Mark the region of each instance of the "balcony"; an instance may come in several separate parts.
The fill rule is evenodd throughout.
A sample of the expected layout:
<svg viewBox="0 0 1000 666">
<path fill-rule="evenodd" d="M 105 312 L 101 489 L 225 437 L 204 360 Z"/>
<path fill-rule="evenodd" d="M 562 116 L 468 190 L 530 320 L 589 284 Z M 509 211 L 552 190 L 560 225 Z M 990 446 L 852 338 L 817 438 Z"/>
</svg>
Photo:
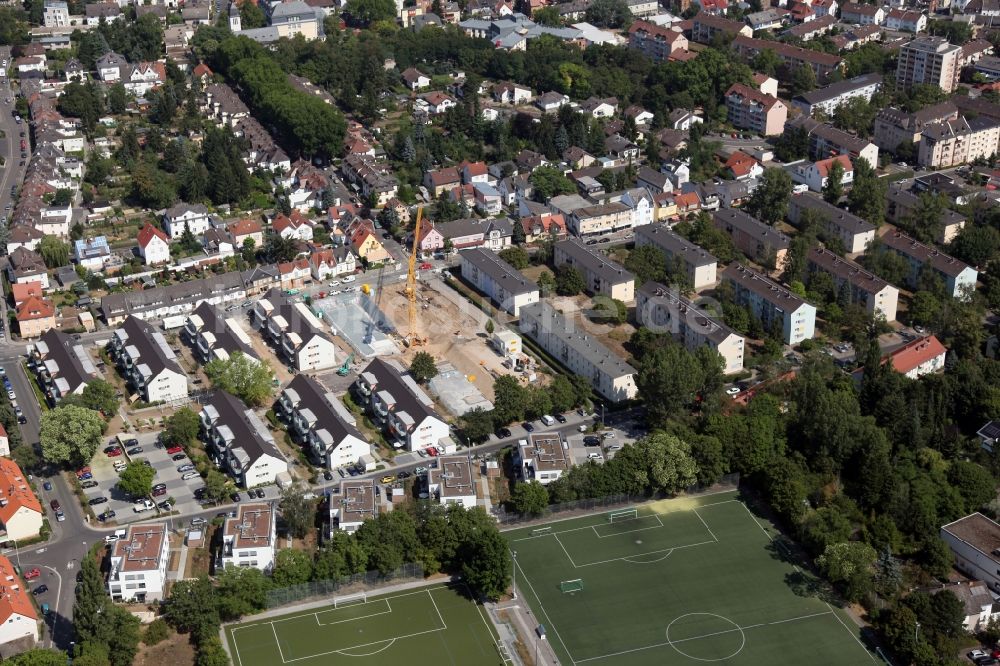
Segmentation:
<svg viewBox="0 0 1000 666">
<path fill-rule="evenodd" d="M 297 349 L 295 344 L 290 341 L 286 336 L 282 342 L 281 349 L 288 359 L 293 360 Z"/>
<path fill-rule="evenodd" d="M 189 321 L 182 330 L 188 336 L 190 340 L 194 340 L 198 334 L 198 329 L 193 323 Z"/>
</svg>

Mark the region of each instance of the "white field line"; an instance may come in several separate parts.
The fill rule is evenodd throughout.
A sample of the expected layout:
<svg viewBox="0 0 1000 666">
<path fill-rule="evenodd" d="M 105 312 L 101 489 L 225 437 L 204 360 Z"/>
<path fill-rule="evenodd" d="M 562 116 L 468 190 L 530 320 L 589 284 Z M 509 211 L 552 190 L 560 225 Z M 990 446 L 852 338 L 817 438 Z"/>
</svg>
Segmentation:
<svg viewBox="0 0 1000 666">
<path fill-rule="evenodd" d="M 552 535 L 559 544 L 570 563 L 574 568 L 578 568 L 574 561 L 561 541 L 556 533 Z"/>
<path fill-rule="evenodd" d="M 442 616 L 436 602 L 431 594 L 429 590 L 426 590 L 427 594 L 437 613 L 444 630 L 447 630 L 447 625 Z"/>
<path fill-rule="evenodd" d="M 652 516 L 657 519 L 658 525 L 614 532 L 613 534 L 603 535 L 598 531 L 598 525 L 591 526 L 598 539 L 611 538 L 620 535 L 663 528 L 663 525 L 656 516 Z"/>
<path fill-rule="evenodd" d="M 233 646 L 236 659 L 237 663 L 237 666 L 242 666 L 242 662 L 240 656 L 239 657 L 238 643 L 235 638 L 235 629 L 232 631 L 230 631 L 230 638 Z"/>
<path fill-rule="evenodd" d="M 834 617 L 848 632 L 851 636 L 860 646 L 873 662 L 878 663 L 882 663 L 877 659 L 875 657 L 858 637 L 855 631 L 851 631 L 851 630 L 836 613 L 829 603 L 824 602 L 830 610 L 831 613 Z"/>
<path fill-rule="evenodd" d="M 707 523 L 699 513 L 698 513 L 697 509 L 692 509 L 693 512 L 699 519 L 705 527 L 708 532 L 717 543 L 718 539 Z"/>
<path fill-rule="evenodd" d="M 280 642 L 277 635 L 275 627 L 273 623 L 271 623 L 272 630 L 274 634 L 276 645 L 279 651 L 279 655 L 283 663 L 289 663 L 283 658 L 283 653 L 280 646 Z"/>
<path fill-rule="evenodd" d="M 388 599 L 380 599 L 385 605 L 388 610 L 385 610 L 356 617 L 330 622 L 321 622 L 319 616 L 322 613 L 328 613 L 341 609 L 337 608 L 315 612 L 314 615 L 319 626 L 330 626 L 343 623 L 352 622 L 382 615 L 392 613 L 391 605 L 389 603 Z"/>
<path fill-rule="evenodd" d="M 581 568 L 609 563 L 619 561 L 628 561 L 628 557 L 642 557 L 687 548 L 717 543 L 718 542 L 714 541 L 705 541 L 696 543 L 670 547 L 670 548 L 646 552 L 644 553 L 605 560 L 595 562 L 591 562 L 578 565 L 574 564 L 575 568 Z"/>
<path fill-rule="evenodd" d="M 563 647 L 572 664 L 578 663 L 573 658 L 569 650 L 558 631 L 558 630 L 551 618 L 547 613 L 539 595 L 535 591 L 532 583 L 516 558 L 513 558 L 514 562 L 514 566 L 521 570 L 522 574 L 520 579 L 526 582 L 537 602 L 541 613 L 545 616 L 547 626 L 550 627 Z"/>
</svg>

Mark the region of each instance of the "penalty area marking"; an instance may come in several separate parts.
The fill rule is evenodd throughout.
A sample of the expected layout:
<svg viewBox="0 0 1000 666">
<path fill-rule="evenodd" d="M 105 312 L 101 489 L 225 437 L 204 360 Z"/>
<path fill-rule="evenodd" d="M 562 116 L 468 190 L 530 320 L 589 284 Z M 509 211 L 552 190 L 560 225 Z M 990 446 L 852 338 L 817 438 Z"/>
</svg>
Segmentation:
<svg viewBox="0 0 1000 666">
<path fill-rule="evenodd" d="M 390 648 L 398 639 L 394 638 L 388 640 L 385 646 L 376 650 L 364 653 L 354 654 L 347 653 L 353 648 L 349 648 L 342 650 L 337 650 L 336 653 L 348 657 L 366 657 L 378 654 Z"/>
</svg>

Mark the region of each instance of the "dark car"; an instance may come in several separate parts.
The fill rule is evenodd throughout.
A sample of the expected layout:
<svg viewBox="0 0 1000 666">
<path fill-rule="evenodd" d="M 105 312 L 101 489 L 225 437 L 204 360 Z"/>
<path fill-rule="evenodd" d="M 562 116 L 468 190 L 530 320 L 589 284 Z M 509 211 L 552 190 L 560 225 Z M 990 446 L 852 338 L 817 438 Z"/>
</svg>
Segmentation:
<svg viewBox="0 0 1000 666">
<path fill-rule="evenodd" d="M 412 475 L 411 474 L 410 472 L 405 471 L 401 471 L 396 475 L 398 479 L 403 479 L 407 478 Z"/>
<path fill-rule="evenodd" d="M 567 422 L 567 418 L 563 415 L 561 414 L 557 414 L 556 416 L 555 414 L 555 419 L 560 423 L 565 423 Z"/>
<path fill-rule="evenodd" d="M 263 489 L 261 488 L 257 488 L 255 492 L 256 496 L 256 498 L 260 499 L 264 499 L 265 497 L 265 493 Z"/>
<path fill-rule="evenodd" d="M 238 492 L 235 492 L 231 493 L 230 498 L 233 502 L 240 502 L 241 500 L 241 496 Z"/>
<path fill-rule="evenodd" d="M 52 491 L 53 487 L 51 483 L 52 482 L 46 481 L 43 484 L 43 488 L 47 491 Z"/>
<path fill-rule="evenodd" d="M 116 512 L 109 509 L 103 513 L 98 516 L 98 520 L 102 522 L 116 518 Z"/>
<path fill-rule="evenodd" d="M 81 487 L 85 489 L 93 488 L 98 486 L 98 483 L 95 481 L 89 480 L 82 483 L 81 482 Z"/>
<path fill-rule="evenodd" d="M 533 432 L 535 428 L 534 427 L 530 422 L 525 422 L 522 424 L 524 429 L 528 432 Z"/>
<path fill-rule="evenodd" d="M 495 431 L 495 435 L 500 439 L 504 439 L 508 438 L 512 436 L 512 431 L 508 428 L 504 427 L 499 429 Z"/>
<path fill-rule="evenodd" d="M 331 471 L 329 470 L 324 470 L 323 473 L 323 478 L 328 481 L 332 480 L 333 476 Z"/>
<path fill-rule="evenodd" d="M 58 500 L 54 499 L 50 501 L 50 505 L 53 511 L 59 511 L 61 507 L 61 506 Z"/>
<path fill-rule="evenodd" d="M 172 460 L 174 461 L 178 461 L 186 459 L 186 455 L 182 453 L 181 453 L 173 456 L 172 455 Z"/>
<path fill-rule="evenodd" d="M 49 590 L 46 584 L 42 584 L 32 590 L 32 594 L 36 596 L 43 594 Z"/>
<path fill-rule="evenodd" d="M 94 506 L 106 503 L 108 501 L 106 497 L 97 497 L 89 500 L 89 505 Z"/>
<path fill-rule="evenodd" d="M 131 455 L 135 455 L 139 454 L 143 452 L 143 448 L 140 446 L 136 446 L 129 449 L 128 450 L 128 454 Z"/>
<path fill-rule="evenodd" d="M 133 438 L 132 438 L 125 441 L 125 446 L 128 447 L 133 447 L 138 445 L 139 443 L 137 439 Z"/>
<path fill-rule="evenodd" d="M 599 446 L 601 442 L 600 438 L 596 436 L 588 436 L 584 438 L 584 446 Z"/>
<path fill-rule="evenodd" d="M 163 501 L 158 504 L 158 507 L 162 510 L 166 511 L 170 511 L 172 510 L 172 506 L 170 502 L 168 501 Z"/>
</svg>

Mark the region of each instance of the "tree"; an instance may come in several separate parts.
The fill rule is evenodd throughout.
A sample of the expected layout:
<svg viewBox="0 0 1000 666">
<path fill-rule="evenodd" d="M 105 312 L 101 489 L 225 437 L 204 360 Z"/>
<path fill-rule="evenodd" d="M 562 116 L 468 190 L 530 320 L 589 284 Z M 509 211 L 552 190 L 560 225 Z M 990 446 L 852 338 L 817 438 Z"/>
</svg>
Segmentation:
<svg viewBox="0 0 1000 666">
<path fill-rule="evenodd" d="M 579 270 L 573 266 L 568 264 L 563 264 L 556 269 L 555 281 L 556 293 L 562 296 L 573 296 L 579 294 L 584 291 L 586 284 L 585 280 Z"/>
<path fill-rule="evenodd" d="M 244 30 L 249 29 L 260 28 L 267 25 L 267 19 L 263 12 L 258 6 L 251 2 L 244 5 L 240 5 L 239 12 L 241 26 Z"/>
<path fill-rule="evenodd" d="M 624 265 L 642 282 L 653 281 L 662 282 L 666 276 L 666 257 L 660 249 L 653 245 L 642 245 L 634 248 L 625 259 Z"/>
<path fill-rule="evenodd" d="M 155 475 L 155 470 L 150 466 L 142 464 L 134 464 L 128 466 L 120 475 L 118 484 L 119 488 L 130 496 L 135 498 L 148 497 L 152 490 L 152 482 Z"/>
<path fill-rule="evenodd" d="M 220 622 L 214 587 L 207 577 L 203 576 L 196 579 L 177 581 L 172 588 L 170 596 L 165 605 L 165 618 L 179 632 L 190 633 L 199 641 L 210 636 L 216 632 Z"/>
<path fill-rule="evenodd" d="M 777 74 L 777 70 L 781 65 L 781 60 L 773 49 L 768 48 L 762 50 L 752 59 L 751 64 L 754 70 L 773 77 Z"/>
<path fill-rule="evenodd" d="M 952 463 L 947 472 L 948 480 L 961 496 L 964 501 L 964 513 L 970 513 L 978 510 L 996 497 L 996 483 L 993 477 L 987 469 L 973 462 L 960 460 Z"/>
<path fill-rule="evenodd" d="M 529 177 L 530 182 L 534 189 L 534 197 L 537 201 L 546 202 L 554 196 L 574 193 L 576 189 L 573 183 L 559 170 L 554 167 L 543 166 L 535 169 Z"/>
<path fill-rule="evenodd" d="M 792 183 L 790 175 L 783 169 L 777 168 L 767 168 L 762 176 L 759 186 L 754 191 L 747 203 L 746 208 L 749 213 L 768 224 L 773 225 L 784 218 L 787 212 L 788 204 L 792 191 Z"/>
<path fill-rule="evenodd" d="M 409 367 L 410 373 L 417 382 L 421 384 L 425 383 L 438 374 L 438 372 L 435 361 L 432 355 L 426 352 L 421 351 L 416 353 Z"/>
<path fill-rule="evenodd" d="M 14 7 L 4 7 L 0 9 L 0 45 L 22 45 L 30 42 L 30 27 L 28 23 L 28 16 L 22 9 Z"/>
<path fill-rule="evenodd" d="M 40 432 L 39 437 L 43 459 L 50 464 L 80 466 L 90 461 L 100 445 L 106 424 L 98 413 L 72 404 L 58 409 L 42 413 L 40 423 Z"/>
<path fill-rule="evenodd" d="M 552 272 L 543 269 L 538 276 L 537 282 L 540 292 L 544 296 L 551 295 L 556 288 L 556 282 Z"/>
<path fill-rule="evenodd" d="M 878 177 L 872 165 L 862 158 L 854 159 L 854 175 L 852 188 L 848 195 L 848 202 L 851 211 L 871 224 L 879 227 L 884 221 L 886 206 L 887 183 Z"/>
<path fill-rule="evenodd" d="M 679 406 L 690 407 L 694 405 L 700 388 L 704 379 L 704 371 L 694 356 L 682 346 L 672 341 L 665 342 L 637 356 L 639 371 L 636 384 L 647 405 L 650 423 L 664 423 Z"/>
<path fill-rule="evenodd" d="M 476 407 L 462 415 L 459 420 L 459 428 L 464 435 L 470 442 L 475 443 L 484 441 L 488 438 L 494 427 L 492 414 L 484 410 L 480 407 Z"/>
<path fill-rule="evenodd" d="M 228 566 L 221 573 L 217 573 L 216 578 L 218 585 L 217 594 L 219 613 L 223 621 L 232 621 L 261 610 L 265 608 L 270 582 L 263 572 L 253 567 L 242 567 Z"/>
<path fill-rule="evenodd" d="M 361 26 L 366 26 L 379 21 L 388 21 L 394 19 L 396 14 L 395 5 L 392 0 L 348 0 L 344 8 L 345 14 L 355 23 Z"/>
<path fill-rule="evenodd" d="M 290 534 L 301 539 L 314 524 L 315 520 L 315 507 L 313 502 L 305 497 L 305 490 L 298 484 L 293 484 L 282 491 L 279 506 L 283 520 Z"/>
<path fill-rule="evenodd" d="M 106 613 L 110 602 L 106 589 L 103 577 L 96 561 L 93 557 L 87 556 L 81 560 L 80 582 L 77 586 L 73 611 L 74 625 L 78 636 L 81 641 L 91 640 L 97 635 L 102 616 Z"/>
<path fill-rule="evenodd" d="M 632 449 L 639 449 L 646 462 L 647 485 L 651 491 L 674 494 L 694 484 L 697 480 L 697 466 L 691 455 L 691 449 L 688 444 L 676 436 L 659 431 L 655 432 L 623 450 Z"/>
<path fill-rule="evenodd" d="M 195 666 L 230 666 L 231 662 L 228 654 L 223 646 L 219 637 L 215 635 L 202 640 L 198 645 Z"/>
<path fill-rule="evenodd" d="M 822 189 L 822 195 L 825 201 L 832 204 L 837 204 L 843 195 L 843 179 L 845 171 L 844 167 L 839 160 L 835 160 L 829 165 L 827 180 Z"/>
<path fill-rule="evenodd" d="M 495 330 L 495 326 L 492 319 L 488 319 L 484 327 L 485 332 L 488 336 L 492 336 Z"/>
<path fill-rule="evenodd" d="M 14 655 L 5 662 L 11 666 L 66 666 L 67 660 L 66 653 L 62 651 L 54 649 L 33 648 L 33 649 Z M 80 663 L 76 661 L 73 663 Z"/>
<path fill-rule="evenodd" d="M 537 516 L 542 514 L 548 506 L 549 500 L 548 492 L 544 486 L 536 481 L 516 483 L 511 494 L 511 503 L 514 511 L 524 516 Z"/>
<path fill-rule="evenodd" d="M 204 366 L 205 373 L 212 382 L 214 387 L 221 389 L 239 398 L 249 406 L 254 407 L 262 406 L 272 394 L 274 375 L 266 363 L 260 362 L 237 350 L 226 359 L 214 359 Z"/>
<path fill-rule="evenodd" d="M 39 246 L 39 252 L 48 268 L 58 268 L 69 264 L 70 249 L 68 244 L 55 236 L 47 235 L 41 239 Z"/>
<path fill-rule="evenodd" d="M 616 299 L 611 299 L 604 296 L 595 296 L 593 300 L 593 305 L 590 316 L 593 321 L 614 326 L 624 324 L 627 320 L 627 306 L 623 301 Z"/>
<path fill-rule="evenodd" d="M 973 266 L 985 266 L 1000 250 L 1000 231 L 991 226 L 967 225 L 953 240 L 948 248 L 952 255 Z"/>
<path fill-rule="evenodd" d="M 850 601 L 860 601 L 871 588 L 874 565 L 878 556 L 873 547 L 861 542 L 851 541 L 828 545 L 816 561 L 820 569 L 828 579 L 835 583 L 842 583 L 845 587 L 845 594 Z"/>
<path fill-rule="evenodd" d="M 82 407 L 102 412 L 105 418 L 109 419 L 117 412 L 120 402 L 115 388 L 104 379 L 97 379 L 89 382 L 82 391 L 80 403 Z"/>
<path fill-rule="evenodd" d="M 128 98 L 128 94 L 123 84 L 116 83 L 107 90 L 107 102 L 109 110 L 112 114 L 118 115 L 123 114 L 127 110 Z"/>
<path fill-rule="evenodd" d="M 498 599 L 507 592 L 511 581 L 511 559 L 507 543 L 495 528 L 491 530 L 484 530 L 470 535 L 473 540 L 465 545 L 463 552 L 462 577 L 470 587 L 484 597 L 494 600 Z M 480 506 L 474 510 L 483 511 Z"/>
<path fill-rule="evenodd" d="M 811 66 L 807 64 L 802 64 L 792 70 L 789 81 L 789 86 L 790 92 L 794 95 L 800 94 L 811 91 L 817 87 L 817 81 L 815 72 Z"/>
<path fill-rule="evenodd" d="M 308 582 L 312 576 L 312 561 L 310 555 L 305 551 L 289 548 L 280 550 L 275 558 L 275 563 L 272 576 L 274 585 L 280 588 Z"/>
<path fill-rule="evenodd" d="M 600 27 L 618 29 L 622 28 L 632 20 L 632 14 L 627 4 L 622 0 L 594 0 L 587 8 L 585 14 L 587 22 Z"/>
<path fill-rule="evenodd" d="M 525 270 L 530 264 L 530 258 L 526 250 L 520 247 L 510 247 L 499 252 L 498 256 L 516 269 L 519 270 Z"/>
<path fill-rule="evenodd" d="M 175 445 L 187 446 L 196 440 L 200 430 L 200 420 L 198 414 L 187 407 L 182 407 L 166 419 L 165 426 L 160 436 L 162 443 L 168 446 Z"/>
<path fill-rule="evenodd" d="M 529 395 L 514 376 L 503 375 L 494 381 L 494 408 L 493 413 L 494 425 L 498 427 L 517 421 L 523 420 L 527 406 Z"/>
<path fill-rule="evenodd" d="M 229 478 L 221 472 L 215 469 L 210 469 L 206 472 L 204 483 L 206 490 L 206 495 L 207 499 L 218 502 L 224 499 L 229 491 Z"/>
<path fill-rule="evenodd" d="M 298 248 L 294 239 L 286 238 L 278 234 L 271 234 L 265 242 L 263 250 L 264 256 L 269 263 L 277 263 L 290 261 L 296 257 L 298 253 Z"/>
<path fill-rule="evenodd" d="M 806 158 L 808 155 L 809 137 L 804 128 L 794 126 L 785 130 L 784 133 L 775 139 L 775 154 L 778 159 L 783 162 L 789 162 Z"/>
</svg>

